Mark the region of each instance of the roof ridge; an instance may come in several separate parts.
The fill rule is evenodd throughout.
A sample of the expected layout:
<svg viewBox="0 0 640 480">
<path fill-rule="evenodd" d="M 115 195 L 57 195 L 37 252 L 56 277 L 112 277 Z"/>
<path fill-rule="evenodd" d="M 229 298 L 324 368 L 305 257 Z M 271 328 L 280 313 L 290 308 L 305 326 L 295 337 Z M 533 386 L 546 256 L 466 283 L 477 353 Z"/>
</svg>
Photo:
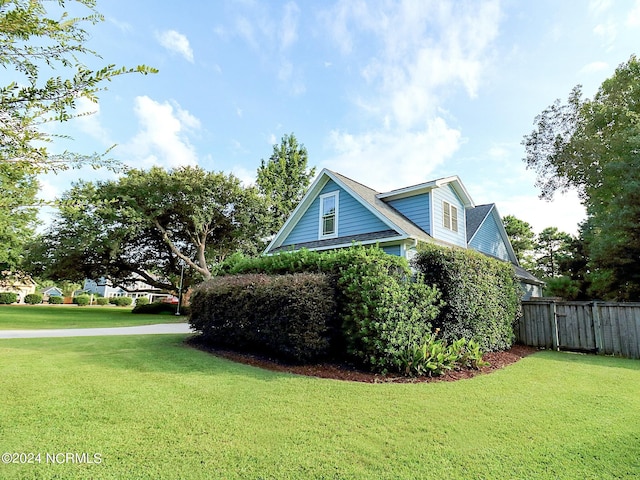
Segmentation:
<svg viewBox="0 0 640 480">
<path fill-rule="evenodd" d="M 327 169 L 328 171 L 337 176 L 350 181 L 370 190 L 373 192 L 377 194 L 382 193 L 358 181 L 352 179 L 340 173 Z"/>
</svg>

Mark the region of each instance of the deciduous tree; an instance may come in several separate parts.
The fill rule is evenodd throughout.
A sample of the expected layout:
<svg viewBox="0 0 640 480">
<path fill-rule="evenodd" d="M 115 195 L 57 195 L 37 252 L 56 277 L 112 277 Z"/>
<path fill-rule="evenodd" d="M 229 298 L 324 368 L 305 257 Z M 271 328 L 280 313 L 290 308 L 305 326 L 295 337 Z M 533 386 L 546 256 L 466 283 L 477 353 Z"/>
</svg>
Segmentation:
<svg viewBox="0 0 640 480">
<path fill-rule="evenodd" d="M 640 300 L 640 186 L 640 63 L 634 55 L 627 62 L 619 66 L 612 77 L 604 81 L 593 99 L 582 99 L 579 86 L 573 90 L 566 105 L 557 101 L 536 118 L 536 129 L 524 138 L 527 155 L 524 162 L 538 173 L 537 183 L 542 189 L 542 196 L 551 199 L 555 191 L 575 188 L 579 193 L 587 210 L 589 228 L 585 237 L 589 259 L 589 269 L 594 277 L 594 286 L 601 297 L 622 300 Z"/>
<path fill-rule="evenodd" d="M 105 82 L 121 74 L 136 72 L 147 74 L 156 70 L 142 65 L 133 68 L 117 67 L 111 64 L 95 71 L 85 65 L 86 59 L 100 56 L 86 46 L 89 36 L 83 25 L 92 25 L 104 19 L 96 10 L 94 0 L 59 0 L 55 2 L 45 2 L 41 0 L 6 0 L 0 2 L 0 63 L 9 74 L 10 83 L 0 87 L 0 242 L 8 254 L 0 254 L 0 261 L 13 268 L 18 261 L 22 245 L 33 232 L 37 185 L 36 175 L 43 172 L 64 170 L 89 164 L 95 166 L 110 166 L 114 164 L 104 153 L 82 154 L 67 151 L 60 154 L 52 154 L 47 148 L 53 137 L 41 127 L 48 122 L 68 120 L 74 116 L 77 100 L 82 97 L 95 101 Z M 70 4 L 84 7 L 87 15 L 73 19 L 65 8 Z M 49 77 L 53 71 L 59 75 Z M 54 11 L 61 12 L 56 18 Z"/>
<path fill-rule="evenodd" d="M 186 267 L 187 282 L 210 278 L 218 263 L 231 253 L 240 252 L 255 254 L 263 248 L 264 206 L 255 188 L 243 188 L 236 177 L 222 173 L 207 172 L 198 167 L 183 167 L 168 171 L 155 167 L 147 171 L 132 170 L 116 181 L 80 183 L 65 195 L 59 217 L 43 240 L 44 250 L 36 254 L 46 271 L 45 277 L 78 279 L 105 276 L 117 281 L 123 281 L 138 277 L 159 288 L 176 290 L 182 265 Z"/>
</svg>

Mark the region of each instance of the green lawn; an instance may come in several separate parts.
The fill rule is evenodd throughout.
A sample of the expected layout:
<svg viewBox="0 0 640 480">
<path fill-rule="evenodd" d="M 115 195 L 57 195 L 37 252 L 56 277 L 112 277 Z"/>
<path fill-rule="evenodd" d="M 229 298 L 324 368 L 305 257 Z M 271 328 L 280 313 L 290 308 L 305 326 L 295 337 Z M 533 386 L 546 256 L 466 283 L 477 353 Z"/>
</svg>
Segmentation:
<svg viewBox="0 0 640 480">
<path fill-rule="evenodd" d="M 132 307 L 99 306 L 81 307 L 74 305 L 40 305 L 36 306 L 16 305 L 1 305 L 0 310 L 0 330 L 29 329 L 82 328 L 117 327 L 164 323 L 185 322 L 187 317 L 171 315 L 131 314 Z"/>
<path fill-rule="evenodd" d="M 631 478 L 640 474 L 640 361 L 550 352 L 540 352 L 496 373 L 453 383 L 411 384 L 363 384 L 311 378 L 270 372 L 220 359 L 182 344 L 186 335 L 0 340 L 0 452 L 41 453 L 41 464 L 0 464 L 0 479 L 94 478 L 99 479 L 210 479 L 283 479 L 544 478 Z M 62 452 L 100 454 L 101 464 L 46 463 L 46 455 Z"/>
</svg>

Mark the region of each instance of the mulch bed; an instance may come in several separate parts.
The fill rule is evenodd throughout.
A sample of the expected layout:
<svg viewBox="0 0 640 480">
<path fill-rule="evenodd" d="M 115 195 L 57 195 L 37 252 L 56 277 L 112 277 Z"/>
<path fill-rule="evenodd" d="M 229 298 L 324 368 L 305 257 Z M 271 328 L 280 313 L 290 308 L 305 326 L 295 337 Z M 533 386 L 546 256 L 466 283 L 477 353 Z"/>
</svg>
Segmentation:
<svg viewBox="0 0 640 480">
<path fill-rule="evenodd" d="M 269 370 L 322 378 L 370 383 L 415 383 L 445 381 L 455 381 L 474 377 L 483 374 L 487 374 L 514 363 L 527 356 L 536 352 L 536 348 L 519 345 L 514 345 L 509 351 L 486 353 L 483 359 L 490 364 L 477 370 L 471 369 L 466 369 L 448 372 L 444 375 L 439 377 L 419 377 L 415 378 L 400 376 L 393 374 L 384 375 L 380 374 L 375 374 L 360 370 L 348 365 L 333 364 L 327 363 L 308 365 L 290 365 L 261 356 L 252 354 L 241 353 L 213 348 L 203 344 L 196 337 L 187 342 L 193 347 L 233 361 Z"/>
</svg>

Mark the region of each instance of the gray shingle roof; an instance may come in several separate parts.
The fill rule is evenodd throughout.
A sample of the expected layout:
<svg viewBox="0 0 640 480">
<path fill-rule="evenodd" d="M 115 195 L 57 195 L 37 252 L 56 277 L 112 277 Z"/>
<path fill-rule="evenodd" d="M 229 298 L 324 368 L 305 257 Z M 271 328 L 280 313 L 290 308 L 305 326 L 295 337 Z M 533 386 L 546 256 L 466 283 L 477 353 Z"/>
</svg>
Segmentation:
<svg viewBox="0 0 640 480">
<path fill-rule="evenodd" d="M 411 237 L 428 242 L 433 241 L 433 238 L 414 223 L 395 209 L 377 197 L 378 192 L 349 178 L 335 172 L 331 171 L 332 174 L 341 181 L 363 200 L 403 231 Z"/>
<path fill-rule="evenodd" d="M 488 204 L 477 206 L 474 208 L 470 208 L 466 210 L 466 223 L 467 243 L 471 240 L 487 216 L 495 205 L 496 204 Z"/>
</svg>

